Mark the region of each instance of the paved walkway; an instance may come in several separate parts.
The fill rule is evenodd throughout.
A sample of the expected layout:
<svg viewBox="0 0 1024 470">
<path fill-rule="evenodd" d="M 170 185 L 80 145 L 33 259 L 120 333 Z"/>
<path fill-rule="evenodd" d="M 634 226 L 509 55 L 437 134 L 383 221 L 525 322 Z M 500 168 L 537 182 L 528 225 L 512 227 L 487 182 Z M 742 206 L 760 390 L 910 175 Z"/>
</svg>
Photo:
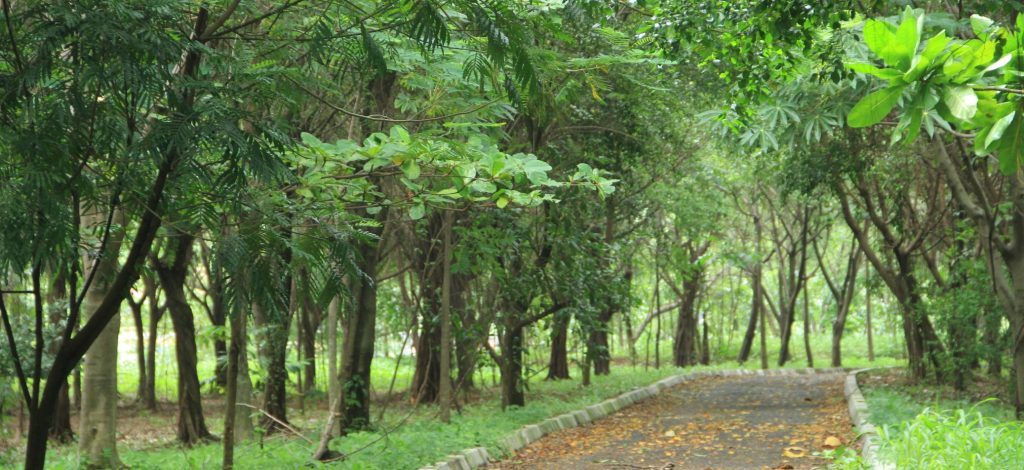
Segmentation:
<svg viewBox="0 0 1024 470">
<path fill-rule="evenodd" d="M 840 442 L 848 443 L 853 437 L 842 391 L 843 373 L 794 376 L 756 376 L 712 377 L 686 383 L 664 391 L 658 396 L 607 417 L 587 426 L 556 432 L 523 449 L 514 457 L 488 467 L 506 469 L 574 469 L 591 468 L 614 469 L 803 469 L 826 468 L 827 460 L 814 455 Z"/>
</svg>

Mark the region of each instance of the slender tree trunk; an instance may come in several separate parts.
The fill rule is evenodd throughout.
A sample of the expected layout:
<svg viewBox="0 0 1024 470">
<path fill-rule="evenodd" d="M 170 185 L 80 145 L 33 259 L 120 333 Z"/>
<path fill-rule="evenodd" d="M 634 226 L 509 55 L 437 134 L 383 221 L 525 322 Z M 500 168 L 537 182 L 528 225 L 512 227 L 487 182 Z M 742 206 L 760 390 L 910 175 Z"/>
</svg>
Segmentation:
<svg viewBox="0 0 1024 470">
<path fill-rule="evenodd" d="M 201 392 L 197 369 L 198 362 L 193 313 L 186 296 L 184 289 L 189 264 L 192 258 L 194 237 L 181 233 L 175 233 L 176 239 L 168 244 L 165 259 L 155 263 L 157 272 L 166 297 L 167 307 L 170 314 L 175 333 L 175 351 L 178 367 L 177 387 L 178 403 L 177 439 L 185 445 L 190 446 L 211 439 L 202 410 Z"/>
<path fill-rule="evenodd" d="M 230 343 L 227 358 L 227 376 L 225 399 L 225 408 L 222 461 L 222 469 L 232 469 L 234 465 L 235 427 L 238 402 L 238 367 L 240 351 L 240 344 L 244 336 L 243 326 L 244 319 L 239 318 L 240 309 L 236 309 L 236 313 L 230 321 Z"/>
<path fill-rule="evenodd" d="M 379 248 L 377 244 L 363 243 L 360 248 L 359 267 L 364 277 L 353 279 L 354 295 L 354 311 L 350 313 L 344 341 L 341 368 L 339 373 L 340 397 L 334 411 L 340 418 L 340 427 L 343 434 L 351 431 L 364 429 L 370 425 L 370 380 L 371 366 L 374 353 L 375 327 L 377 311 L 377 292 L 375 282 L 379 260 Z"/>
<path fill-rule="evenodd" d="M 595 327 L 590 333 L 587 347 L 593 351 L 590 353 L 594 375 L 606 375 L 610 373 L 610 351 L 608 339 L 608 330 L 614 311 L 609 309 L 599 313 Z"/>
<path fill-rule="evenodd" d="M 144 297 L 137 302 L 129 295 L 126 300 L 131 308 L 131 312 L 132 322 L 135 327 L 135 361 L 138 368 L 138 386 L 135 390 L 135 399 L 141 402 L 147 380 L 145 376 L 145 329 L 142 325 L 142 307 L 145 303 Z"/>
<path fill-rule="evenodd" d="M 502 365 L 501 375 L 502 405 L 503 409 L 513 406 L 525 407 L 525 395 L 522 380 L 523 329 L 517 326 L 507 326 L 502 337 Z"/>
<path fill-rule="evenodd" d="M 875 362 L 875 357 L 872 320 L 872 303 L 870 279 L 870 265 L 865 270 L 865 275 L 866 279 L 865 284 L 865 326 L 867 338 L 868 358 L 868 362 Z"/>
<path fill-rule="evenodd" d="M 655 322 L 656 322 L 655 329 L 655 368 L 660 370 L 660 348 L 661 326 L 661 315 L 657 315 Z M 658 273 L 656 270 L 655 281 L 656 279 L 655 288 L 655 307 L 656 311 L 661 309 L 660 292 L 660 278 Z"/>
<path fill-rule="evenodd" d="M 338 342 L 337 342 L 339 306 L 340 300 L 338 297 L 334 297 L 329 304 L 326 329 L 328 345 L 327 357 L 328 367 L 328 403 L 332 405 L 339 396 L 338 369 Z"/>
<path fill-rule="evenodd" d="M 758 258 L 754 267 L 756 280 L 754 293 L 756 310 L 760 315 L 760 346 L 761 368 L 766 370 L 768 366 L 765 326 L 767 322 L 767 313 L 764 307 L 762 277 L 762 263 L 760 258 L 762 233 L 762 225 L 760 219 L 755 213 L 754 219 L 755 225 L 755 244 Z"/>
<path fill-rule="evenodd" d="M 86 467 L 96 467 L 113 468 L 121 465 L 116 447 L 117 433 L 117 352 L 120 315 L 115 314 L 90 347 L 85 355 L 82 388 L 82 406 L 79 425 L 79 442 L 80 458 Z M 124 234 L 120 229 L 112 228 L 106 247 L 95 267 L 96 271 L 82 308 L 91 315 L 96 314 L 99 305 L 103 303 L 117 273 L 118 257 Z M 82 218 L 85 227 L 101 224 L 102 215 L 91 211 Z M 124 220 L 119 210 L 115 217 L 115 224 L 123 226 Z M 93 262 L 84 255 L 83 266 L 91 266 Z M 53 409 L 47 409 L 45 413 L 52 414 Z M 49 429 L 49 421 L 43 431 Z"/>
<path fill-rule="evenodd" d="M 452 311 L 459 317 L 461 327 L 455 336 L 455 351 L 458 374 L 457 382 L 458 390 L 465 393 L 473 389 L 475 385 L 473 377 L 477 366 L 477 355 L 482 341 L 486 341 L 490 326 L 489 322 L 480 321 L 474 311 L 469 305 L 467 297 L 470 279 L 468 275 L 457 273 L 453 273 Z"/>
<path fill-rule="evenodd" d="M 701 348 L 700 363 L 703 365 L 710 365 L 710 356 L 709 333 L 708 322 L 706 313 L 700 315 L 700 322 L 702 326 L 702 337 Z"/>
<path fill-rule="evenodd" d="M 212 325 L 216 328 L 225 328 L 227 321 L 227 308 L 224 297 L 223 274 L 222 264 L 218 256 L 213 256 L 209 266 L 209 274 L 211 278 L 209 282 L 210 289 L 209 293 L 212 305 L 210 318 Z M 229 376 L 227 364 L 228 345 L 224 335 L 215 335 L 213 343 L 215 355 L 217 359 L 215 367 L 215 383 L 222 388 L 226 387 Z"/>
<path fill-rule="evenodd" d="M 806 282 L 803 287 L 803 321 L 804 343 L 806 361 L 809 368 L 814 368 L 813 356 L 810 337 L 811 337 L 809 307 L 809 288 Z"/>
<path fill-rule="evenodd" d="M 308 393 L 316 390 L 316 332 L 319 325 L 316 317 L 320 316 L 312 302 L 306 302 L 301 317 L 303 335 L 301 339 L 301 345 L 305 362 L 303 382 L 304 386 L 304 392 Z"/>
<path fill-rule="evenodd" d="M 737 360 L 741 365 L 749 359 L 757 332 L 758 316 L 758 311 L 756 305 L 756 292 L 757 288 L 755 284 L 754 289 L 755 293 L 752 297 L 751 306 L 751 313 L 748 320 L 743 339 Z"/>
<path fill-rule="evenodd" d="M 140 385 L 140 400 L 143 408 L 152 411 L 157 410 L 157 403 L 155 390 L 156 376 L 156 350 L 158 339 L 158 329 L 159 323 L 163 316 L 165 308 L 159 305 L 159 293 L 155 280 L 149 275 L 143 275 L 142 280 L 148 293 L 147 298 L 149 314 L 146 361 L 146 373 Z"/>
<path fill-rule="evenodd" d="M 59 443 L 69 443 L 74 439 L 74 435 L 71 420 L 71 403 L 68 388 L 68 383 L 65 378 L 54 411 L 53 420 L 49 432 L 50 439 Z M 50 321 L 52 325 L 61 326 L 67 309 L 58 303 L 67 302 L 67 280 L 62 276 L 57 276 L 54 280 L 48 296 L 48 301 L 50 312 Z M 49 354 L 55 354 L 60 346 L 59 340 L 54 339 L 49 346 Z M 3 416 L 2 405 L 0 405 L 0 416 Z"/>
<path fill-rule="evenodd" d="M 564 314 L 556 314 L 551 327 L 551 347 L 549 359 L 547 380 L 558 380 L 570 378 L 567 342 L 568 344 L 568 329 L 571 316 L 566 313 Z"/>
<path fill-rule="evenodd" d="M 440 403 L 440 421 L 449 424 L 452 401 L 451 362 L 452 335 L 451 330 L 451 266 L 452 248 L 451 244 L 452 220 L 452 212 L 448 210 L 444 212 L 443 235 L 443 248 L 442 252 L 443 262 L 440 317 L 441 325 L 440 372 L 439 397 Z"/>
<path fill-rule="evenodd" d="M 412 384 L 412 395 L 417 403 L 434 403 L 438 398 L 440 386 L 440 371 L 441 327 L 440 323 L 441 297 L 443 278 L 443 262 L 442 258 L 443 248 L 439 242 L 443 235 L 443 217 L 439 212 L 430 216 L 427 226 L 427 236 L 420 243 L 418 255 L 418 269 L 422 274 L 420 287 L 423 306 L 423 313 L 420 320 L 420 333 L 415 347 L 416 353 L 415 369 Z"/>
<path fill-rule="evenodd" d="M 253 386 L 249 372 L 247 348 L 249 341 L 247 320 L 242 312 L 238 312 L 240 324 L 236 327 L 240 332 L 238 344 L 238 365 L 236 377 L 236 399 L 233 435 L 235 444 L 253 439 L 255 429 L 253 419 L 254 411 L 252 407 L 253 401 Z"/>
<path fill-rule="evenodd" d="M 273 321 L 262 327 L 266 330 L 264 349 L 266 356 L 266 374 L 264 378 L 263 401 L 263 411 L 269 416 L 263 415 L 260 420 L 260 426 L 270 433 L 282 430 L 281 422 L 287 423 L 287 386 L 288 374 L 286 366 L 290 322 L 283 322 Z"/>
</svg>

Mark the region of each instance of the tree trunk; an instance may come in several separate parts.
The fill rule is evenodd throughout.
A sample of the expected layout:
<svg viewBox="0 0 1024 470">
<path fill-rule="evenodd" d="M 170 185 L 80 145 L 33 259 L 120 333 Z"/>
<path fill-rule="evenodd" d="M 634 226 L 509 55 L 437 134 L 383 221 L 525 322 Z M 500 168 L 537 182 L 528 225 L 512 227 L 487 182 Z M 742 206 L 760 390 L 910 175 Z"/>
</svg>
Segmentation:
<svg viewBox="0 0 1024 470">
<path fill-rule="evenodd" d="M 117 355 L 120 315 L 115 313 L 85 354 L 82 388 L 82 406 L 79 425 L 79 444 L 80 458 L 86 468 L 92 466 L 110 468 L 121 466 L 116 446 L 118 393 L 117 384 Z M 123 230 L 113 228 L 101 258 L 94 268 L 96 272 L 85 298 L 82 308 L 92 316 L 97 314 L 98 308 L 104 301 L 117 273 L 118 255 L 124 236 Z M 99 213 L 89 213 L 82 219 L 86 227 L 99 224 L 102 217 Z M 114 223 L 123 226 L 123 217 L 118 210 Z M 45 413 L 50 415 L 44 433 L 52 422 L 53 409 L 47 409 Z M 92 266 L 86 254 L 82 266 Z"/>
<path fill-rule="evenodd" d="M 316 390 L 316 332 L 319 325 L 317 319 L 320 315 L 317 313 L 316 308 L 311 302 L 306 302 L 301 313 L 302 330 L 303 334 L 300 340 L 304 361 L 303 380 L 304 390 L 305 394 Z"/>
<path fill-rule="evenodd" d="M 236 315 L 231 319 L 230 338 L 230 344 L 228 352 L 226 369 L 228 374 L 225 392 L 225 409 L 223 439 L 222 469 L 227 470 L 232 469 L 234 464 L 234 451 L 235 441 L 234 430 L 237 412 L 238 368 L 238 360 L 240 353 L 240 346 L 244 333 L 241 328 L 242 322 L 238 314 L 240 309 L 236 309 Z"/>
<path fill-rule="evenodd" d="M 149 275 L 142 276 L 146 291 L 150 293 L 147 297 L 149 316 L 146 361 L 146 370 L 145 381 L 140 386 L 140 400 L 143 408 L 152 411 L 156 411 L 157 403 L 155 391 L 156 371 L 156 348 L 159 334 L 158 329 L 159 323 L 163 316 L 166 306 L 159 306 L 159 292 L 155 280 Z"/>
<path fill-rule="evenodd" d="M 870 267 L 866 267 L 865 272 L 866 281 L 865 296 L 865 326 L 867 338 L 868 358 L 868 362 L 874 362 L 875 358 L 872 319 L 872 304 L 870 280 Z"/>
<path fill-rule="evenodd" d="M 567 343 L 568 341 L 568 330 L 570 319 L 569 313 L 564 313 L 556 314 L 551 327 L 551 347 L 549 361 L 547 380 L 558 380 L 570 378 Z"/>
<path fill-rule="evenodd" d="M 758 316 L 756 305 L 756 295 L 752 295 L 751 307 L 751 311 L 737 360 L 741 365 L 749 359 L 757 332 Z"/>
<path fill-rule="evenodd" d="M 443 264 L 440 313 L 441 331 L 440 364 L 440 380 L 439 389 L 440 411 L 439 416 L 441 423 L 450 423 L 450 411 L 452 403 L 451 364 L 452 333 L 451 328 L 451 268 L 452 248 L 451 244 L 452 220 L 451 210 L 444 211 L 443 246 L 442 254 Z"/>
<path fill-rule="evenodd" d="M 266 414 L 261 417 L 259 425 L 269 433 L 284 430 L 281 422 L 288 423 L 287 416 L 287 388 L 288 374 L 286 366 L 290 322 L 283 322 L 274 321 L 267 324 L 264 328 L 266 332 L 264 349 L 266 356 L 266 374 L 264 378 L 263 401 L 263 410 Z"/>
<path fill-rule="evenodd" d="M 225 328 L 227 321 L 227 308 L 224 297 L 223 278 L 223 271 L 219 256 L 214 256 L 209 267 L 209 273 L 211 277 L 209 281 L 210 289 L 209 293 L 212 305 L 210 318 L 213 328 Z M 228 346 L 224 335 L 219 334 L 214 336 L 213 343 L 215 355 L 217 359 L 215 367 L 215 383 L 222 388 L 226 387 L 229 375 L 227 363 Z"/>
<path fill-rule="evenodd" d="M 420 334 L 415 347 L 416 353 L 415 369 L 412 384 L 412 395 L 416 403 L 434 403 L 438 398 L 440 383 L 440 362 L 441 330 L 440 326 L 441 290 L 443 279 L 443 262 L 441 254 L 443 250 L 437 242 L 441 239 L 443 221 L 440 213 L 434 213 L 428 219 L 427 236 L 420 244 L 419 250 L 418 269 L 422 273 L 421 286 L 421 297 L 423 304 L 423 312 L 420 325 Z"/>
<path fill-rule="evenodd" d="M 502 339 L 501 389 L 502 393 L 502 408 L 505 409 L 511 406 L 525 407 L 525 397 L 522 380 L 523 328 L 518 326 L 510 326 L 505 329 Z"/>
<path fill-rule="evenodd" d="M 375 327 L 377 311 L 377 300 L 376 279 L 380 253 L 378 244 L 364 243 L 360 245 L 359 268 L 363 273 L 363 277 L 352 280 L 354 309 L 349 315 L 343 347 L 341 367 L 339 374 L 340 398 L 335 406 L 335 412 L 340 418 L 339 426 L 343 434 L 348 432 L 367 428 L 370 423 L 370 380 L 371 366 L 374 353 Z"/>
<path fill-rule="evenodd" d="M 700 363 L 703 365 L 709 365 L 710 363 L 709 327 L 706 313 L 700 315 L 700 322 L 702 326 L 702 339 L 701 346 Z"/>
<path fill-rule="evenodd" d="M 145 387 L 148 380 L 147 376 L 146 357 L 145 351 L 146 345 L 144 331 L 142 308 L 146 298 L 141 299 L 136 303 L 130 296 L 126 299 L 129 304 L 132 312 L 132 316 L 135 329 L 138 376 L 138 384 L 136 394 L 136 399 L 141 403 L 143 398 Z"/>
<path fill-rule="evenodd" d="M 590 356 L 593 367 L 593 375 L 606 375 L 610 373 L 610 366 L 611 354 L 608 339 L 608 331 L 611 319 L 614 313 L 610 308 L 599 313 L 596 324 L 590 334 L 587 347 L 591 350 Z"/>
<path fill-rule="evenodd" d="M 212 437 L 207 428 L 202 410 L 201 392 L 197 369 L 198 363 L 193 314 L 184 290 L 188 267 L 192 258 L 194 237 L 180 233 L 175 233 L 176 239 L 167 245 L 164 258 L 154 263 L 162 287 L 165 293 L 167 306 L 175 333 L 175 353 L 178 366 L 177 382 L 178 404 L 177 439 L 187 447 L 208 440 Z"/>
<path fill-rule="evenodd" d="M 695 313 L 698 295 L 703 281 L 703 270 L 699 271 L 685 275 L 681 292 L 677 291 L 682 296 L 677 318 L 673 346 L 673 362 L 676 367 L 687 367 L 695 364 L 696 357 L 696 349 L 694 341 L 697 331 L 697 325 Z"/>
<path fill-rule="evenodd" d="M 68 382 L 65 378 L 60 391 L 49 432 L 49 438 L 59 443 L 69 443 L 74 439 L 74 435 L 71 420 L 71 404 L 68 387 Z M 67 313 L 67 309 L 57 303 L 68 302 L 66 279 L 62 276 L 57 276 L 54 280 L 48 296 L 48 301 L 50 312 L 50 323 L 55 326 L 62 325 L 64 317 Z M 54 339 L 49 346 L 49 354 L 55 354 L 59 348 L 59 340 Z M 4 411 L 0 410 L 1 417 Z"/>
<path fill-rule="evenodd" d="M 254 437 L 254 426 L 252 417 L 255 411 L 252 407 L 253 401 L 253 386 L 249 372 L 247 348 L 249 341 L 247 320 L 242 312 L 238 312 L 240 325 L 236 327 L 240 332 L 237 357 L 238 365 L 236 377 L 237 382 L 235 414 L 233 434 L 235 444 L 250 440 Z"/>
<path fill-rule="evenodd" d="M 803 289 L 803 321 L 804 341 L 805 355 L 807 363 L 807 367 L 812 368 L 814 367 L 813 356 L 810 337 L 811 337 L 809 306 L 809 295 L 807 282 L 805 283 Z"/>
<path fill-rule="evenodd" d="M 328 346 L 327 356 L 328 368 L 328 403 L 333 404 L 339 395 L 338 368 L 338 344 L 337 340 L 338 326 L 338 320 L 340 298 L 335 296 L 331 301 L 328 307 L 328 312 L 326 330 Z"/>
</svg>

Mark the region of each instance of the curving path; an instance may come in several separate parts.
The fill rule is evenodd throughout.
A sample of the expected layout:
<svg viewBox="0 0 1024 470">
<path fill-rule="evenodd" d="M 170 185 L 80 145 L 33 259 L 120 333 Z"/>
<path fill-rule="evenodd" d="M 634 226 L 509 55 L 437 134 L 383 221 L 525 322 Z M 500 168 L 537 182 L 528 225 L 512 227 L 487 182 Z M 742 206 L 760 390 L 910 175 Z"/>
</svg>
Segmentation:
<svg viewBox="0 0 1024 470">
<path fill-rule="evenodd" d="M 580 469 L 584 468 L 623 469 L 809 469 L 827 467 L 827 460 L 814 455 L 835 445 L 852 441 L 853 435 L 842 391 L 844 373 L 824 373 L 798 376 L 747 376 L 713 377 L 692 381 L 664 391 L 655 397 L 586 426 L 550 434 L 520 451 L 514 457 L 487 467 L 505 469 Z"/>
</svg>

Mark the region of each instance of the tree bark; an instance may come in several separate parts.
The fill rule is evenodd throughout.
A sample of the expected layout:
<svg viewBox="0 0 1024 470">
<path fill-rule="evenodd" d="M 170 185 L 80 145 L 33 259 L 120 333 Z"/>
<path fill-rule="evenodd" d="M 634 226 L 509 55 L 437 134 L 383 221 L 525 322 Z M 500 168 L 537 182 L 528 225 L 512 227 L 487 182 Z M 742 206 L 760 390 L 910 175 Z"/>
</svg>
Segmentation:
<svg viewBox="0 0 1024 470">
<path fill-rule="evenodd" d="M 571 316 L 567 314 L 556 314 L 551 324 L 551 346 L 549 359 L 547 380 L 561 380 L 570 378 L 567 342 L 568 344 L 568 329 Z"/>
<path fill-rule="evenodd" d="M 440 380 L 439 389 L 440 411 L 439 417 L 442 423 L 449 423 L 452 403 L 451 362 L 452 337 L 451 326 L 451 272 L 452 244 L 451 240 L 452 224 L 452 215 L 450 210 L 445 210 L 444 214 L 443 231 L 441 304 L 440 308 L 441 336 L 440 359 Z"/>
<path fill-rule="evenodd" d="M 522 381 L 523 328 L 517 325 L 506 327 L 502 337 L 501 345 L 502 351 L 501 378 L 502 408 L 505 409 L 511 406 L 525 407 L 525 396 Z"/>
<path fill-rule="evenodd" d="M 377 299 L 376 280 L 380 253 L 378 244 L 366 242 L 360 245 L 358 265 L 364 276 L 352 280 L 354 309 L 349 315 L 344 341 L 341 366 L 339 374 L 340 398 L 335 406 L 335 412 L 340 418 L 340 427 L 343 434 L 348 432 L 367 428 L 370 423 L 370 380 L 371 366 L 374 353 L 375 327 L 377 311 Z"/>
<path fill-rule="evenodd" d="M 156 411 L 157 403 L 155 390 L 156 372 L 156 348 L 159 334 L 158 327 L 167 306 L 159 306 L 159 292 L 155 280 L 149 275 L 145 275 L 141 278 L 148 293 L 147 298 L 149 315 L 147 345 L 145 381 L 140 386 L 140 398 L 143 408 L 152 411 Z"/>
<path fill-rule="evenodd" d="M 89 348 L 85 356 L 82 386 L 82 407 L 80 415 L 79 445 L 80 457 L 86 467 L 96 467 L 113 468 L 121 465 L 117 450 L 117 407 L 118 403 L 117 380 L 117 352 L 120 315 L 115 313 Z M 95 277 L 86 295 L 83 307 L 85 311 L 92 312 L 91 317 L 98 314 L 99 306 L 104 302 L 117 274 L 118 256 L 124 236 L 123 230 L 112 228 L 106 247 L 95 267 Z M 101 224 L 102 214 L 91 212 L 83 216 L 83 223 L 86 227 Z M 125 221 L 119 210 L 116 209 L 115 223 L 122 227 Z M 86 254 L 82 266 L 91 266 L 92 262 Z M 66 388 L 61 384 L 60 389 Z"/>
<path fill-rule="evenodd" d="M 198 362 L 193 313 L 186 296 L 184 289 L 189 264 L 192 260 L 194 237 L 179 232 L 174 234 L 174 240 L 169 240 L 163 260 L 154 260 L 154 266 L 165 294 L 167 304 L 175 334 L 175 353 L 178 366 L 177 382 L 178 401 L 177 438 L 183 444 L 191 446 L 213 438 L 206 425 L 202 409 L 201 389 L 197 369 Z"/>
</svg>

